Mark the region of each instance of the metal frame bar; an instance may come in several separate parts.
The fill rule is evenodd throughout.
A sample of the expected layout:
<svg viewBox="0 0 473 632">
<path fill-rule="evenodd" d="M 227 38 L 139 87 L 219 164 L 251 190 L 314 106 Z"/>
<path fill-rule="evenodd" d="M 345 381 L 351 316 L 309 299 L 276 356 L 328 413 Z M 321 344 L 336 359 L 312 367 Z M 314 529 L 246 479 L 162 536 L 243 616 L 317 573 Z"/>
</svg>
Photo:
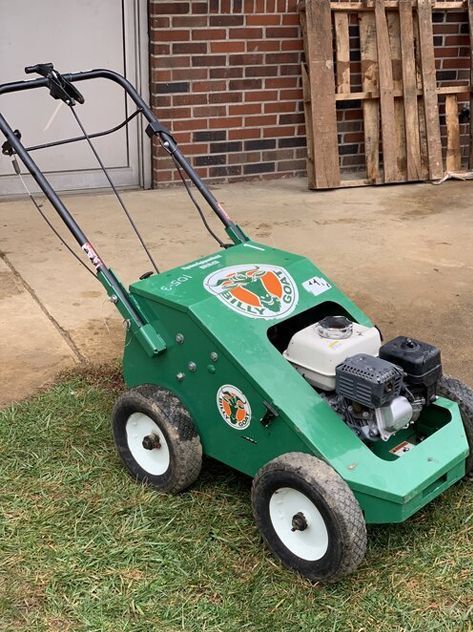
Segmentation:
<svg viewBox="0 0 473 632">
<path fill-rule="evenodd" d="M 138 309 L 131 297 L 112 271 L 107 267 L 90 243 L 87 237 L 75 220 L 29 153 L 0 112 L 0 130 L 6 138 L 14 152 L 21 160 L 80 246 L 96 268 L 98 278 L 124 318 L 128 319 L 133 330 L 151 355 L 158 353 L 165 349 L 165 344 L 156 332 L 150 330 L 150 326 Z M 157 135 L 164 149 L 171 155 L 185 172 L 225 227 L 226 231 L 235 244 L 249 240 L 242 230 L 232 221 L 180 151 L 170 132 L 163 127 L 148 105 L 129 81 L 116 72 L 104 69 L 96 69 L 88 71 L 61 75 L 68 82 L 78 82 L 99 78 L 111 80 L 123 87 L 126 92 L 135 103 L 149 124 L 146 131 L 149 136 Z M 0 85 L 0 95 L 40 88 L 51 87 L 47 77 L 25 81 L 13 82 Z"/>
<path fill-rule="evenodd" d="M 236 243 L 246 241 L 245 237 L 224 211 L 216 199 L 193 169 L 178 147 L 171 134 L 163 128 L 158 119 L 130 82 L 118 73 L 105 69 L 96 69 L 89 71 L 65 74 L 62 75 L 68 82 L 77 82 L 99 78 L 109 79 L 122 86 L 138 107 L 151 126 L 151 131 L 159 136 L 166 151 L 174 157 L 226 228 L 231 230 L 231 235 L 237 235 Z M 0 85 L 0 95 L 44 87 L 48 87 L 47 77 L 28 81 L 13 82 Z M 27 166 L 38 185 L 48 197 L 54 192 L 51 187 L 45 186 L 46 179 L 32 160 Z M 7 134 L 12 131 L 5 119 L 1 116 L 0 123 L 0 129 L 8 139 L 22 160 L 21 150 L 23 147 L 17 138 L 10 140 Z M 67 210 L 63 206 L 61 212 L 50 197 L 52 204 L 60 214 Z"/>
<path fill-rule="evenodd" d="M 47 143 L 26 147 L 24 148 L 29 152 L 44 149 L 80 141 L 86 140 L 86 136 L 77 136 Z M 122 128 L 134 119 L 142 110 L 137 109 L 123 121 L 114 127 L 104 131 L 90 134 L 88 134 L 89 139 L 92 139 L 105 136 L 113 133 Z"/>
</svg>

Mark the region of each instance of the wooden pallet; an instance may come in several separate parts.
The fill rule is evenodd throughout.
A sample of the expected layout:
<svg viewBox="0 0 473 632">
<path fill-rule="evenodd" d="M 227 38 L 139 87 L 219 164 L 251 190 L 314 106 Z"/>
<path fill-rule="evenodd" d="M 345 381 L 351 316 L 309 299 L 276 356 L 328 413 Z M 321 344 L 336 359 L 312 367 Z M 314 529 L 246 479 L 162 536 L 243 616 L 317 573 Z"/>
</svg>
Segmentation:
<svg viewBox="0 0 473 632">
<path fill-rule="evenodd" d="M 468 85 L 437 86 L 433 38 L 432 11 L 468 10 L 471 32 L 473 28 L 473 0 L 467 2 L 436 0 L 371 0 L 349 2 L 333 0 L 304 0 L 299 5 L 306 61 L 302 66 L 302 79 L 307 137 L 307 168 L 309 188 L 318 189 L 375 184 L 440 179 L 448 172 L 461 170 L 460 129 L 458 115 L 458 97 L 470 100 L 473 113 L 473 55 L 470 55 L 471 70 Z M 365 176 L 352 180 L 343 179 L 340 169 L 339 137 L 337 127 L 337 103 L 360 101 L 362 110 L 365 160 Z M 353 13 L 358 17 L 361 64 L 361 91 L 352 91 L 350 67 L 350 48 L 349 25 Z M 447 147 L 445 163 L 442 156 L 439 109 L 439 95 L 445 100 L 445 121 L 447 133 Z M 470 169 L 473 169 L 473 143 L 470 131 Z"/>
</svg>

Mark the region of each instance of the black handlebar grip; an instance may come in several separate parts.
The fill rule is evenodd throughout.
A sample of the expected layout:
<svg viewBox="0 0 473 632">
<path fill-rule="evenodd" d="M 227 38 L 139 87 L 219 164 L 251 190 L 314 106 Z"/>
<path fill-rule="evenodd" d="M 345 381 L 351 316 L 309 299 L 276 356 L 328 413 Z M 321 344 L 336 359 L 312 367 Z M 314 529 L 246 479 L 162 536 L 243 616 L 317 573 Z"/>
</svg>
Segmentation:
<svg viewBox="0 0 473 632">
<path fill-rule="evenodd" d="M 45 63 L 41 64 L 37 64 L 32 66 L 26 66 L 24 70 L 26 74 L 32 74 L 37 73 L 43 76 L 45 76 L 48 71 L 53 70 L 54 67 L 52 63 Z"/>
<path fill-rule="evenodd" d="M 24 72 L 27 74 L 32 74 L 37 72 L 38 66 L 39 65 L 35 65 L 33 66 L 29 66 L 25 67 Z"/>
</svg>

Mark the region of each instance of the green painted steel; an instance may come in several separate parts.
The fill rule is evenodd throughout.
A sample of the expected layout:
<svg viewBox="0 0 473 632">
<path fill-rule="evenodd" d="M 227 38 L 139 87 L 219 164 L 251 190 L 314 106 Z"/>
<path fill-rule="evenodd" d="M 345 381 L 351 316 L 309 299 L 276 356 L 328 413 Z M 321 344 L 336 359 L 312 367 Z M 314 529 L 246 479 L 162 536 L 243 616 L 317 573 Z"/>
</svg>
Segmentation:
<svg viewBox="0 0 473 632">
<path fill-rule="evenodd" d="M 145 383 L 159 384 L 175 392 L 189 409 L 197 426 L 205 453 L 251 476 L 271 459 L 290 451 L 303 451 L 323 458 L 347 481 L 360 503 L 368 523 L 399 522 L 407 518 L 463 476 L 468 446 L 458 406 L 442 398 L 425 410 L 416 424 L 425 439 L 400 458 L 388 451 L 404 438 L 402 431 L 383 446 L 371 448 L 361 441 L 328 404 L 285 359 L 273 343 L 283 339 L 288 323 L 308 324 L 327 314 L 343 313 L 360 324 L 371 325 L 370 319 L 306 258 L 249 241 L 135 283 L 130 286 L 130 297 L 149 328 L 162 342 L 161 353 L 148 353 L 135 328 L 129 327 L 124 353 L 124 372 L 126 383 L 131 387 Z"/>
<path fill-rule="evenodd" d="M 131 333 L 139 342 L 142 348 L 148 356 L 153 357 L 163 352 L 166 348 L 166 344 L 157 331 L 148 323 L 144 323 L 137 320 L 137 316 L 143 321 L 143 316 L 140 312 L 137 304 L 127 292 L 111 269 L 110 268 L 109 273 L 112 277 L 123 295 L 128 299 L 128 303 L 121 299 L 116 290 L 100 269 L 97 275 L 99 280 L 105 288 L 109 297 L 125 320 Z"/>
</svg>

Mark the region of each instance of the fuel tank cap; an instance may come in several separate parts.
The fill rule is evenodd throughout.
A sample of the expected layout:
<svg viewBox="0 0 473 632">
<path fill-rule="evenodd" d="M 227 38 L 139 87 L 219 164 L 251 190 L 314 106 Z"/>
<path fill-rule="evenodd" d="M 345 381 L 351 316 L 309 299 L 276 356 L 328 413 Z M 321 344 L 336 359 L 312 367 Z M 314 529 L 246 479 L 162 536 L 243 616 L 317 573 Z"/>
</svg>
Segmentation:
<svg viewBox="0 0 473 632">
<path fill-rule="evenodd" d="M 353 323 L 347 317 L 340 315 L 334 315 L 332 316 L 327 316 L 320 320 L 316 325 L 316 330 L 321 337 L 335 340 L 348 338 L 352 335 L 353 329 Z"/>
</svg>

